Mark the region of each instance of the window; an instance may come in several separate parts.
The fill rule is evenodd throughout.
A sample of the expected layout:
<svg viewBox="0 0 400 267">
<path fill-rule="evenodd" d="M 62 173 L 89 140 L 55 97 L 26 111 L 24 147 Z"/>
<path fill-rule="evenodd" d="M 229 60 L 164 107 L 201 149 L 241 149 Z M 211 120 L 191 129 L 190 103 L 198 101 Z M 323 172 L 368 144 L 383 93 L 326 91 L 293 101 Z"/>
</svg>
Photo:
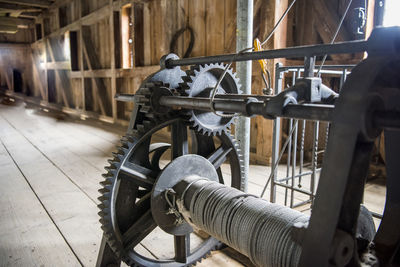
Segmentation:
<svg viewBox="0 0 400 267">
<path fill-rule="evenodd" d="M 400 17 L 398 13 L 399 13 L 400 7 L 400 1 L 398 0 L 385 0 L 384 3 L 384 11 L 383 22 L 383 26 L 387 27 L 392 26 L 400 26 Z M 379 5 L 383 3 L 383 1 L 379 1 Z"/>
<path fill-rule="evenodd" d="M 121 33 L 122 41 L 121 45 L 122 49 L 122 68 L 132 68 L 134 65 L 134 58 L 133 49 L 134 45 L 133 36 L 133 18 L 132 5 L 130 4 L 126 4 L 128 5 L 123 6 L 121 12 Z"/>
</svg>

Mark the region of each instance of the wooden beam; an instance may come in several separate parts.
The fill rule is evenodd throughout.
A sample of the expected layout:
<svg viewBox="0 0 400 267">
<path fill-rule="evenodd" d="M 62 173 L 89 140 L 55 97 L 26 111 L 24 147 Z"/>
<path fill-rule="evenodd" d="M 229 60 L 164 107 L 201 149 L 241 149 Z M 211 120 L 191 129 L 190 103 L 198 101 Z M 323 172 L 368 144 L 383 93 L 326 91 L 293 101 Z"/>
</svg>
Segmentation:
<svg viewBox="0 0 400 267">
<path fill-rule="evenodd" d="M 28 6 L 45 8 L 49 8 L 51 4 L 51 2 L 44 0 L 0 0 L 1 3 L 6 3 L 23 5 Z"/>
<path fill-rule="evenodd" d="M 3 25 L 16 26 L 20 28 L 21 26 L 26 28 L 35 21 L 28 19 L 24 19 L 12 17 L 0 17 L 0 25 Z"/>
<path fill-rule="evenodd" d="M 40 93 L 43 100 L 46 100 L 46 95 L 45 91 L 40 74 L 39 73 L 40 63 L 37 54 L 32 50 L 31 56 L 33 64 L 33 74 L 36 78 L 38 80 Z"/>
<path fill-rule="evenodd" d="M 83 50 L 86 61 L 88 66 L 90 70 L 101 69 L 101 65 L 98 57 L 96 54 L 96 50 L 91 38 L 90 29 L 88 26 L 82 26 L 82 30 Z M 99 78 L 94 78 L 94 84 L 97 90 L 97 95 L 99 99 L 100 108 L 103 115 L 112 114 L 112 108 L 110 102 L 111 96 L 108 95 L 107 89 L 103 81 Z"/>
<path fill-rule="evenodd" d="M 142 76 L 144 78 L 149 75 L 159 70 L 160 68 L 157 64 L 152 66 L 136 67 L 132 69 L 115 69 L 115 77 L 118 78 L 123 78 L 140 77 Z M 112 76 L 112 69 L 94 69 L 96 70 L 75 71 L 71 71 L 70 77 L 73 78 L 79 78 L 83 77 L 86 78 L 111 78 Z"/>
<path fill-rule="evenodd" d="M 58 69 L 57 68 L 56 73 L 59 79 L 62 88 L 61 92 L 62 96 L 65 106 L 69 108 L 70 107 L 70 103 L 73 103 L 72 96 L 70 88 L 70 81 L 67 75 L 62 70 Z M 63 50 L 59 47 L 57 46 L 57 42 L 51 42 L 50 39 L 47 39 L 47 42 L 49 54 L 52 61 L 52 62 L 56 62 L 55 54 L 56 54 L 61 50 Z"/>
<path fill-rule="evenodd" d="M 94 24 L 100 20 L 105 18 L 109 13 L 109 8 L 110 7 L 106 6 L 94 11 L 88 15 L 83 17 L 78 20 L 59 29 L 51 33 L 44 37 L 50 38 L 53 37 L 57 37 L 64 34 L 65 32 L 70 31 L 76 31 L 80 29 L 80 25 L 90 25 Z M 34 44 L 39 41 L 37 41 L 32 44 Z"/>
<path fill-rule="evenodd" d="M 15 34 L 17 31 L 18 33 L 18 27 L 14 25 L 15 26 L 5 25 L 0 25 L 0 33 Z"/>
<path fill-rule="evenodd" d="M 40 14 L 41 13 L 29 12 L 24 12 L 20 14 L 19 13 L 18 17 L 23 18 L 29 18 L 36 19 Z"/>
<path fill-rule="evenodd" d="M 1 13 L 5 12 L 9 13 L 20 12 L 41 12 L 42 10 L 43 9 L 37 8 L 32 8 L 24 6 L 19 5 L 11 4 L 0 3 L 0 11 Z"/>
<path fill-rule="evenodd" d="M 110 41 L 110 49 L 111 55 L 110 53 L 111 61 L 111 100 L 112 116 L 116 121 L 117 119 L 117 104 L 115 99 L 114 98 L 117 88 L 117 84 L 115 72 L 116 67 L 115 52 L 115 41 L 113 41 L 120 37 L 115 35 L 115 26 L 120 26 L 118 25 L 114 25 L 114 11 L 112 7 L 113 3 L 113 0 L 109 0 L 109 4 L 110 10 L 109 17 Z"/>
<path fill-rule="evenodd" d="M 340 18 L 337 12 L 331 6 L 330 1 L 319 0 L 317 1 L 313 1 L 315 14 L 316 16 L 315 25 L 319 34 L 322 39 L 324 43 L 330 43 L 335 33 L 340 22 Z M 340 42 L 352 40 L 351 33 L 346 29 L 345 25 L 342 25 L 341 29 L 338 34 L 336 38 L 335 42 Z M 331 55 L 332 58 L 336 60 L 345 59 L 349 58 L 349 55 Z"/>
<path fill-rule="evenodd" d="M 47 69 L 62 70 L 71 70 L 71 65 L 69 61 L 59 61 L 55 62 L 47 62 L 46 65 Z"/>
</svg>

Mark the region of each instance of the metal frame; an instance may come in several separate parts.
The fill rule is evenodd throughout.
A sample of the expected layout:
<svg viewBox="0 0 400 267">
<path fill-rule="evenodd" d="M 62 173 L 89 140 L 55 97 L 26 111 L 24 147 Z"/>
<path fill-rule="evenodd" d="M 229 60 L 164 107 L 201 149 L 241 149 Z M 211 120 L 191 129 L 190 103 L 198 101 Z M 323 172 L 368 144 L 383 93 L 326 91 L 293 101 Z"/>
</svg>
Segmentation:
<svg viewBox="0 0 400 267">
<path fill-rule="evenodd" d="M 282 118 L 333 121 L 320 179 L 310 220 L 308 224 L 296 226 L 294 239 L 302 245 L 299 266 L 327 266 L 331 264 L 338 266 L 359 266 L 358 251 L 373 252 L 383 265 L 398 264 L 400 243 L 400 234 L 397 223 L 400 216 L 400 190 L 398 156 L 400 148 L 400 115 L 399 111 L 400 95 L 400 81 L 397 74 L 400 67 L 399 44 L 400 26 L 387 29 L 376 29 L 368 40 L 329 45 L 308 46 L 258 52 L 187 59 L 177 59 L 173 57 L 165 57 L 161 62 L 162 69 L 148 79 L 171 84 L 170 80 L 182 77 L 171 74 L 176 70 L 178 75 L 182 65 L 232 61 L 254 60 L 264 58 L 305 57 L 306 78 L 289 89 L 282 91 L 280 85 L 275 89 L 282 92 L 273 97 L 240 95 L 227 96 L 223 95 L 213 102 L 208 98 L 151 95 L 151 99 L 157 99 L 157 106 L 172 108 L 230 112 L 237 113 L 246 116 L 261 115 L 269 119 Z M 375 138 L 381 133 L 383 128 L 385 132 L 385 143 L 387 166 L 387 193 L 384 213 L 381 225 L 373 240 L 374 246 L 358 242 L 356 235 L 359 212 L 372 150 Z M 330 92 L 317 79 L 313 79 L 315 56 L 327 54 L 360 52 L 367 51 L 369 55 L 367 59 L 355 67 L 343 86 L 342 94 L 335 102 L 335 106 L 315 104 L 329 100 L 322 97 L 321 91 Z M 314 127 L 314 149 L 316 152 L 318 127 Z M 292 131 L 296 130 L 297 121 L 292 121 Z M 292 185 L 287 185 L 293 189 L 294 176 L 292 171 Z M 278 130 L 280 121 L 276 120 L 275 126 Z M 316 168 L 317 162 L 314 158 L 312 167 Z M 366 255 L 369 259 L 376 256 L 371 254 Z M 288 147 L 297 146 L 296 141 Z M 314 168 L 314 180 L 317 172 Z M 137 123 L 130 123 L 134 128 Z M 304 101 L 308 104 L 297 104 Z M 278 150 L 274 149 L 275 157 Z"/>
<path fill-rule="evenodd" d="M 324 151 L 318 151 L 320 127 L 320 120 L 301 120 L 289 118 L 289 125 L 288 133 L 292 133 L 288 137 L 288 145 L 283 149 L 287 151 L 286 170 L 286 176 L 279 178 L 277 167 L 280 163 L 279 153 L 283 153 L 280 148 L 281 130 L 282 119 L 277 117 L 274 121 L 273 130 L 271 176 L 270 201 L 274 203 L 276 202 L 277 187 L 281 187 L 285 188 L 284 204 L 286 206 L 293 208 L 313 202 L 315 195 L 315 190 L 317 186 L 317 175 L 321 170 L 318 166 L 318 154 Z M 301 77 L 306 71 L 304 66 L 283 66 L 280 62 L 275 65 L 275 94 L 281 93 L 284 76 L 287 72 L 292 74 L 292 86 L 296 84 L 296 79 Z M 307 123 L 314 123 L 313 129 L 312 152 L 312 161 L 310 162 L 311 170 L 304 171 L 304 151 L 305 129 Z M 352 72 L 348 71 L 355 67 L 354 65 L 326 65 L 320 72 L 322 76 L 325 74 L 340 77 L 340 89 L 343 85 L 347 76 Z M 295 203 L 294 198 L 294 192 L 307 195 L 310 199 Z M 301 188 L 302 180 L 306 176 L 311 176 L 310 182 L 308 186 L 309 190 Z M 300 143 L 298 152 L 298 132 L 301 132 Z M 325 132 L 328 139 L 329 127 L 329 122 Z M 318 72 L 319 66 L 315 66 L 313 72 Z M 299 158 L 299 164 L 297 167 L 297 158 Z M 326 138 L 325 149 L 327 144 Z"/>
</svg>

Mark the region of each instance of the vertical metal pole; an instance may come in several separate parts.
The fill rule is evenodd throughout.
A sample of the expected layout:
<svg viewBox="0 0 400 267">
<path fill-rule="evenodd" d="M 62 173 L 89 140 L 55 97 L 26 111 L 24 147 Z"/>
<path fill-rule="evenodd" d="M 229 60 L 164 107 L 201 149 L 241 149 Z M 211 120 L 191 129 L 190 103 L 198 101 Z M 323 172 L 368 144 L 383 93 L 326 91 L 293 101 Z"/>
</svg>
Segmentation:
<svg viewBox="0 0 400 267">
<path fill-rule="evenodd" d="M 310 183 L 310 191 L 313 195 L 309 197 L 313 206 L 314 201 L 316 182 L 316 172 L 318 161 L 318 153 L 319 133 L 319 121 L 315 121 L 314 124 L 313 140 L 312 157 L 312 171 Z"/>
<path fill-rule="evenodd" d="M 344 84 L 347 77 L 347 70 L 348 69 L 344 68 L 340 79 L 340 87 L 339 91 L 340 91 L 343 85 Z"/>
<path fill-rule="evenodd" d="M 277 173 L 278 167 L 273 170 L 272 167 L 276 165 L 277 162 L 279 157 L 280 139 L 280 130 L 281 120 L 280 118 L 276 118 L 273 123 L 273 132 L 272 153 L 271 161 L 272 161 L 271 167 L 271 171 L 274 171 L 271 181 L 270 196 L 270 202 L 275 203 L 276 201 L 276 185 L 275 185 L 277 178 Z M 283 66 L 282 65 L 281 63 L 277 63 L 275 67 L 275 95 L 279 94 L 282 90 L 282 86 L 283 72 L 279 69 Z"/>
<path fill-rule="evenodd" d="M 302 187 L 302 182 L 304 159 L 304 150 L 305 136 L 306 124 L 306 120 L 302 120 L 301 140 L 300 145 L 300 159 L 299 174 L 298 187 Z"/>
<path fill-rule="evenodd" d="M 291 163 L 292 144 L 293 133 L 288 135 L 289 140 L 287 154 L 287 159 L 286 178 L 286 183 L 287 185 L 289 181 L 288 181 Z M 287 206 L 287 205 L 288 188 L 286 187 L 285 187 L 285 194 L 284 205 Z M 293 124 L 293 119 L 290 119 L 289 122 L 289 128 L 288 133 L 290 133 L 292 132 Z"/>
<path fill-rule="evenodd" d="M 237 36 L 236 49 L 239 51 L 252 46 L 253 18 L 253 0 L 237 0 Z M 244 175 L 242 185 L 242 189 L 247 193 L 248 185 L 249 158 L 250 150 L 250 118 L 243 117 L 239 117 L 239 119 L 235 129 L 235 137 L 239 142 L 241 151 L 242 151 L 244 159 Z M 236 68 L 238 76 L 239 77 L 243 94 L 251 94 L 251 85 L 252 61 L 236 62 Z"/>
<path fill-rule="evenodd" d="M 314 77 L 315 60 L 315 56 L 311 57 L 306 56 L 304 62 L 304 77 Z"/>
</svg>

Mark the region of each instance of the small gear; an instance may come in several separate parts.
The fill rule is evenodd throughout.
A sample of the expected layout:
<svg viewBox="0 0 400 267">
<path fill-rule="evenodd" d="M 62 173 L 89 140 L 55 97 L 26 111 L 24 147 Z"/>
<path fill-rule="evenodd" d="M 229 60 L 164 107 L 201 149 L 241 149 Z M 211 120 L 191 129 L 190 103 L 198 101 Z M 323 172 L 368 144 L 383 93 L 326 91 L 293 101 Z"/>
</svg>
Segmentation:
<svg viewBox="0 0 400 267">
<path fill-rule="evenodd" d="M 154 82 L 148 82 L 141 86 L 141 88 L 137 91 L 135 95 L 136 99 L 136 103 L 140 106 L 139 112 L 145 115 L 149 119 L 154 120 L 156 119 L 161 120 L 165 118 L 165 116 L 171 113 L 172 109 L 168 107 L 162 106 L 159 103 L 159 98 L 163 96 L 172 96 L 178 94 L 176 90 L 169 88 L 169 84 L 161 82 L 156 81 Z"/>
<path fill-rule="evenodd" d="M 171 135 L 171 144 L 165 143 L 151 143 L 153 134 L 166 127 L 178 128 L 182 131 L 188 131 L 189 122 L 180 116 L 173 116 L 161 121 L 152 121 L 145 118 L 131 133 L 121 139 L 121 144 L 113 155 L 113 159 L 109 160 L 110 165 L 104 168 L 108 172 L 102 176 L 106 179 L 101 182 L 99 212 L 101 226 L 108 244 L 117 256 L 131 266 L 160 266 L 171 267 L 190 266 L 195 264 L 204 258 L 221 243 L 211 237 L 207 238 L 196 248 L 190 252 L 185 261 L 178 259 L 163 259 L 157 260 L 149 258 L 134 249 L 137 244 L 155 229 L 157 225 L 152 217 L 150 199 L 151 192 L 156 179 L 162 170 L 159 163 L 162 155 L 169 149 L 173 152 L 178 151 L 180 146 L 189 144 L 184 140 L 180 143 L 174 139 L 172 130 Z M 228 160 L 231 170 L 231 174 L 228 179 L 232 187 L 241 189 L 243 180 L 243 161 L 236 142 L 229 133 L 223 133 L 217 137 L 211 137 L 198 133 L 194 133 L 191 153 L 205 157 L 219 170 L 223 161 Z M 222 175 L 222 171 L 219 171 L 220 182 L 227 182 Z M 180 136 L 186 135 L 181 132 Z M 217 143 L 214 138 L 218 139 Z"/>
<path fill-rule="evenodd" d="M 204 65 L 200 65 L 192 66 L 190 70 L 186 71 L 186 76 L 182 77 L 184 82 L 180 84 L 180 88 L 178 89 L 182 95 L 193 97 L 203 97 L 210 98 L 212 94 L 213 89 L 220 77 L 224 72 L 226 65 L 222 64 L 206 64 Z M 220 135 L 223 131 L 227 131 L 235 120 L 234 117 L 219 116 L 213 112 L 196 110 L 189 110 L 190 113 L 192 125 L 196 130 L 204 134 L 211 135 Z M 228 69 L 217 90 L 216 94 L 241 94 L 239 81 L 232 69 Z"/>
</svg>

